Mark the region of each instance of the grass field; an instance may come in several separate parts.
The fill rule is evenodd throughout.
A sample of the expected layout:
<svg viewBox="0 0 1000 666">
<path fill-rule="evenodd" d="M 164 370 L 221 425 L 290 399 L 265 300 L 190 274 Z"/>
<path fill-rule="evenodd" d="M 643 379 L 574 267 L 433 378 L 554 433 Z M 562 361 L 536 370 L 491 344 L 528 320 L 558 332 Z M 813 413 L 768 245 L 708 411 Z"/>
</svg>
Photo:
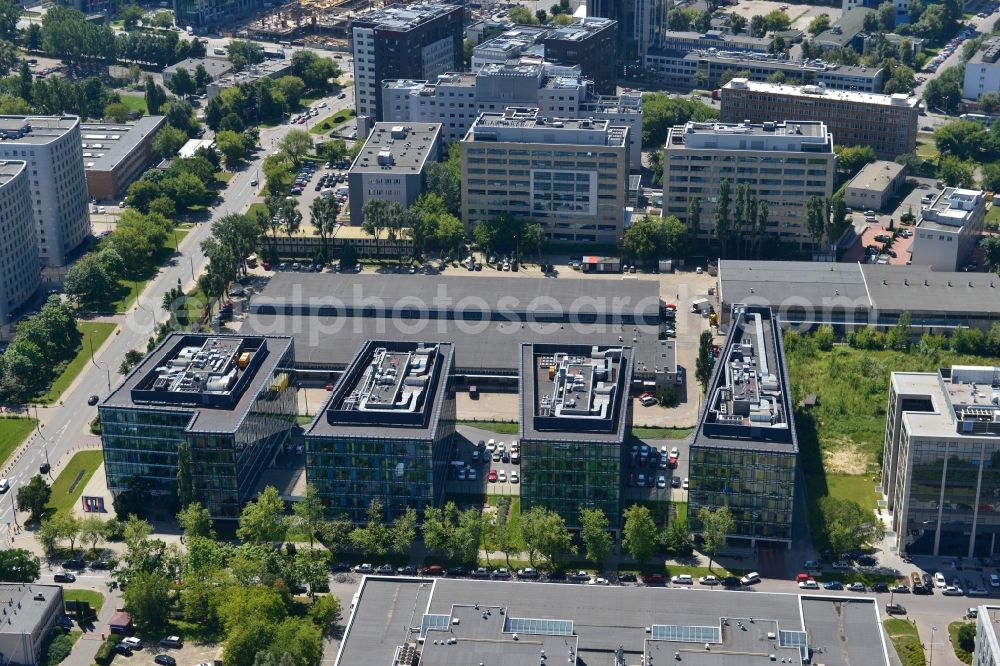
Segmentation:
<svg viewBox="0 0 1000 666">
<path fill-rule="evenodd" d="M 968 623 L 975 627 L 975 623 L 969 623 L 959 621 L 948 624 L 948 632 L 954 652 L 957 658 L 964 663 L 971 664 L 973 660 L 973 654 L 966 651 L 959 646 L 958 634 L 961 628 Z"/>
<path fill-rule="evenodd" d="M 35 420 L 32 418 L 10 417 L 0 419 L 0 466 L 6 463 L 8 458 L 20 445 L 24 440 L 35 428 Z"/>
<path fill-rule="evenodd" d="M 908 620 L 900 619 L 888 619 L 884 621 L 884 626 L 889 637 L 895 648 L 900 660 L 904 666 L 924 666 L 926 662 L 924 650 L 915 627 Z"/>
<path fill-rule="evenodd" d="M 333 113 L 316 121 L 309 130 L 310 134 L 323 135 L 351 121 L 354 117 L 349 114 L 347 110 L 342 110 Z M 343 120 L 339 121 L 333 120 L 338 116 L 343 116 Z"/>
<path fill-rule="evenodd" d="M 81 495 L 84 488 L 103 461 L 103 455 L 101 451 L 80 451 L 73 456 L 67 465 L 59 474 L 52 485 L 52 493 L 47 509 L 51 510 L 53 514 L 71 510 Z"/>
<path fill-rule="evenodd" d="M 77 326 L 83 335 L 81 347 L 76 355 L 66 366 L 53 382 L 49 390 L 40 396 L 37 401 L 42 404 L 50 404 L 56 402 L 74 380 L 86 363 L 90 362 L 91 343 L 95 352 L 112 333 L 117 326 L 111 323 L 81 322 Z"/>
<path fill-rule="evenodd" d="M 138 110 L 145 114 L 149 114 L 148 109 L 146 104 L 144 95 L 130 95 L 124 94 L 120 96 L 121 102 L 131 110 Z"/>
<path fill-rule="evenodd" d="M 689 436 L 693 432 L 693 428 L 674 428 L 652 427 L 634 427 L 632 431 L 634 436 L 641 439 L 683 439 Z"/>
<path fill-rule="evenodd" d="M 515 422 L 481 421 L 475 420 L 458 420 L 457 423 L 461 425 L 465 425 L 500 434 L 511 435 L 515 435 L 519 433 L 519 424 Z"/>
<path fill-rule="evenodd" d="M 856 350 L 844 345 L 835 345 L 831 351 L 818 351 L 809 336 L 801 338 L 789 335 L 786 350 L 794 404 L 798 404 L 808 393 L 816 394 L 819 403 L 809 410 L 797 409 L 795 415 L 802 460 L 806 474 L 808 514 L 813 541 L 822 550 L 826 548 L 825 536 L 819 504 L 821 498 L 828 496 L 856 501 L 868 508 L 874 508 L 876 499 L 874 492 L 883 446 L 890 374 L 894 371 L 932 371 L 955 364 L 990 365 L 996 361 L 980 357 L 962 356 L 951 352 L 914 349 L 909 352 Z"/>
<path fill-rule="evenodd" d="M 104 596 L 99 592 L 91 590 L 63 588 L 64 601 L 84 601 L 89 603 L 96 613 L 99 613 L 104 603 Z"/>
<path fill-rule="evenodd" d="M 231 171 L 219 171 L 215 173 L 215 179 L 220 186 L 224 186 L 230 182 L 235 176 L 235 173 Z"/>
<path fill-rule="evenodd" d="M 932 135 L 928 134 L 923 134 L 918 137 L 916 152 L 917 156 L 926 161 L 936 161 L 940 154 L 933 139 Z"/>
</svg>

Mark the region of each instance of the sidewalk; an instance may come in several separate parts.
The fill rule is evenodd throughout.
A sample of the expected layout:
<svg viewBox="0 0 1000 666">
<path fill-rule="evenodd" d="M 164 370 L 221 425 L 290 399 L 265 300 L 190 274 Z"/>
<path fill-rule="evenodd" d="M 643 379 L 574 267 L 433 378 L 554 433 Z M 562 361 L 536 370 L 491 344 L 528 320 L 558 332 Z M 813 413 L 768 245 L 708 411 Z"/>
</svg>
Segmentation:
<svg viewBox="0 0 1000 666">
<path fill-rule="evenodd" d="M 74 646 L 69 656 L 62 663 L 66 666 L 92 666 L 95 661 L 95 655 L 107 636 L 108 623 L 115 612 L 122 604 L 120 594 L 117 590 L 113 593 L 108 591 L 105 585 L 103 590 L 94 585 L 84 587 L 97 591 L 104 595 L 104 602 L 100 612 L 90 631 L 85 631 Z M 81 589 L 80 585 L 75 585 L 68 589 Z"/>
</svg>

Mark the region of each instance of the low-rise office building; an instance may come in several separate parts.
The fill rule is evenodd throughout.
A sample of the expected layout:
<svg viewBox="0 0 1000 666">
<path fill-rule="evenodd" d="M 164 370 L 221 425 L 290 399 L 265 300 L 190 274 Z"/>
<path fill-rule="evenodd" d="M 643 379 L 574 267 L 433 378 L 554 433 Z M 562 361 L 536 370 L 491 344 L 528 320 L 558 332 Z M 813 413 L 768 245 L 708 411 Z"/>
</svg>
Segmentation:
<svg viewBox="0 0 1000 666">
<path fill-rule="evenodd" d="M 211 79 L 215 80 L 223 77 L 232 71 L 232 64 L 224 57 L 205 57 L 203 58 L 188 58 L 169 66 L 165 67 L 162 72 L 163 82 L 164 86 L 168 86 L 174 74 L 181 69 L 185 69 L 193 79 L 196 71 L 199 66 L 203 67 Z"/>
<path fill-rule="evenodd" d="M 911 261 L 913 265 L 925 265 L 936 271 L 957 271 L 980 241 L 985 213 L 985 193 L 981 191 L 947 187 L 927 206 L 922 210 L 914 228 L 914 238 L 910 249 L 912 256 Z"/>
<path fill-rule="evenodd" d="M 878 599 L 871 596 L 826 596 L 822 592 L 806 595 L 757 591 L 712 593 L 629 585 L 566 585 L 532 582 L 486 581 L 463 579 L 365 576 L 355 599 L 334 666 L 365 664 L 448 666 L 459 664 L 565 664 L 614 665 L 635 664 L 715 666 L 770 664 L 863 664 L 867 666 L 889 666 L 896 658 L 882 631 Z M 384 629 L 387 618 L 413 618 L 391 632 Z"/>
<path fill-rule="evenodd" d="M 828 324 L 843 332 L 870 325 L 883 330 L 896 324 L 903 312 L 910 313 L 913 330 L 923 333 L 948 333 L 958 326 L 987 330 L 1000 319 L 1000 282 L 994 274 L 971 272 L 932 272 L 929 267 L 851 263 L 825 263 L 794 261 L 749 261 L 724 259 L 719 262 L 718 287 L 723 323 L 728 319 L 732 305 L 743 303 L 774 308 L 783 324 L 804 330 Z"/>
<path fill-rule="evenodd" d="M 424 190 L 424 175 L 426 168 L 437 160 L 439 152 L 441 124 L 437 123 L 411 123 L 404 125 L 389 123 L 376 123 L 348 172 L 348 178 L 351 225 L 362 225 L 364 204 L 372 198 L 401 204 L 404 208 L 409 207 Z"/>
<path fill-rule="evenodd" d="M 623 461 L 625 444 L 631 436 L 632 402 L 629 396 L 634 359 L 633 349 L 627 346 L 571 345 L 527 343 L 521 345 L 521 364 L 519 408 L 519 431 L 523 477 L 520 494 L 522 511 L 541 507 L 559 514 L 571 529 L 581 528 L 580 507 L 602 509 L 613 531 L 618 529 L 622 515 Z"/>
<path fill-rule="evenodd" d="M 448 73 L 440 76 L 435 82 L 396 80 L 383 82 L 383 113 L 387 122 L 431 122 L 442 123 L 442 141 L 461 141 L 481 112 L 501 112 L 510 107 L 538 107 L 540 116 L 549 117 L 589 118 L 610 120 L 614 126 L 629 127 L 631 169 L 641 170 L 642 111 L 641 94 L 625 93 L 619 96 L 595 95 L 593 82 L 581 77 L 554 74 L 554 66 L 530 62 L 487 63 L 475 73 Z"/>
<path fill-rule="evenodd" d="M 664 215 L 674 215 L 686 223 L 691 233 L 707 240 L 714 237 L 715 211 L 722 181 L 728 181 L 732 200 L 738 184 L 749 183 L 751 196 L 768 203 L 769 213 L 764 236 L 803 247 L 816 247 L 816 242 L 805 228 L 806 205 L 811 196 L 829 197 L 833 191 L 836 167 L 832 136 L 822 121 L 784 122 L 745 123 L 733 124 L 691 122 L 671 128 L 668 134 L 663 161 Z M 689 219 L 693 200 L 700 202 L 700 219 Z M 737 242 L 743 241 L 748 229 L 733 229 Z"/>
<path fill-rule="evenodd" d="M 848 48 L 862 53 L 867 33 L 864 27 L 866 15 L 875 14 L 875 9 L 864 7 L 853 7 L 844 11 L 830 28 L 818 34 L 812 39 L 812 43 L 823 51 L 842 48 Z"/>
<path fill-rule="evenodd" d="M 741 51 L 767 53 L 771 51 L 774 39 L 770 36 L 762 37 L 754 37 L 746 33 L 740 34 L 734 34 L 717 30 L 710 30 L 705 32 L 689 31 L 676 31 L 666 30 L 657 42 L 657 47 L 666 50 L 688 51 L 704 49 L 715 49 L 721 51 Z"/>
<path fill-rule="evenodd" d="M 0 653 L 6 666 L 34 666 L 44 661 L 43 645 L 51 638 L 57 619 L 64 611 L 63 588 L 58 585 L 0 583 L 0 606 L 4 611 L 4 620 L 0 625 Z"/>
<path fill-rule="evenodd" d="M 0 161 L 0 262 L 0 328 L 6 329 L 13 320 L 13 316 L 37 293 L 41 286 L 41 271 L 37 230 L 33 219 L 27 163 L 22 161 Z"/>
<path fill-rule="evenodd" d="M 997 61 L 1000 56 L 1000 37 L 991 37 L 982 43 L 978 50 L 965 64 L 965 70 L 963 84 L 963 99 L 977 100 L 984 94 L 988 92 L 1000 93 L 1000 65 Z"/>
<path fill-rule="evenodd" d="M 79 117 L 70 116 L 37 117 L 33 116 L 0 116 L 0 159 L 23 160 L 27 163 L 32 212 L 37 233 L 39 258 L 43 266 L 62 266 L 68 263 L 70 254 L 90 235 L 90 223 L 87 205 L 87 192 Z"/>
<path fill-rule="evenodd" d="M 166 123 L 166 116 L 144 116 L 133 122 L 125 123 L 86 123 L 81 126 L 82 146 L 88 193 L 91 198 L 103 201 L 123 199 L 129 185 L 140 177 L 156 158 L 153 148 L 153 142 L 157 134 Z"/>
<path fill-rule="evenodd" d="M 277 60 L 267 60 L 255 65 L 251 65 L 245 70 L 235 73 L 230 73 L 214 79 L 206 85 L 206 93 L 209 101 L 228 88 L 243 84 L 248 84 L 262 78 L 276 79 L 291 73 L 291 59 L 279 59 Z"/>
<path fill-rule="evenodd" d="M 899 192 L 905 183 L 905 166 L 891 161 L 877 161 L 865 165 L 860 172 L 851 179 L 844 190 L 844 201 L 846 206 L 859 210 L 869 210 L 880 211 L 886 208 L 889 203 Z"/>
<path fill-rule="evenodd" d="M 623 234 L 626 211 L 626 188 L 630 162 L 628 128 L 614 126 L 607 120 L 540 117 L 537 109 L 511 107 L 502 113 L 483 113 L 475 121 L 461 144 L 462 172 L 462 218 L 469 227 L 502 214 L 529 217 L 541 223 L 547 238 L 558 241 L 617 243 Z"/>
<path fill-rule="evenodd" d="M 791 546 L 795 499 L 798 444 L 780 326 L 771 308 L 736 305 L 732 311 L 728 333 L 708 386 L 705 402 L 690 448 L 688 518 L 695 531 L 700 528 L 698 513 L 703 507 L 713 510 L 728 505 L 733 517 L 735 529 L 728 536 L 731 541 L 743 541 L 754 547 L 758 541 L 780 542 Z"/>
<path fill-rule="evenodd" d="M 933 373 L 895 372 L 891 374 L 880 490 L 884 496 L 899 554 L 961 557 L 992 557 L 1000 550 L 1000 473 L 994 465 L 1000 441 L 1000 367 L 953 366 Z"/>
<path fill-rule="evenodd" d="M 886 76 L 884 68 L 840 65 L 819 60 L 796 61 L 765 53 L 738 51 L 656 49 L 650 51 L 643 59 L 645 69 L 655 71 L 662 81 L 671 87 L 706 89 L 715 89 L 737 76 L 760 82 L 766 82 L 774 75 L 780 73 L 787 83 L 807 85 L 823 85 L 830 89 L 879 93 L 882 89 Z"/>
<path fill-rule="evenodd" d="M 821 121 L 826 125 L 836 144 L 843 146 L 871 146 L 879 159 L 892 160 L 900 155 L 915 151 L 919 111 L 917 98 L 902 93 L 889 95 L 853 91 L 829 90 L 824 86 L 810 85 L 801 86 L 751 81 L 744 78 L 735 78 L 721 88 L 721 122 L 736 123 L 745 121 L 760 123 L 788 118 L 797 121 Z"/>
<path fill-rule="evenodd" d="M 195 498 L 217 519 L 238 519 L 243 504 L 256 496 L 256 484 L 262 472 L 288 440 L 298 412 L 294 370 L 294 344 L 290 337 L 187 334 L 173 333 L 140 362 L 98 407 L 108 489 L 116 495 L 133 487 L 135 481 L 166 508 L 176 502 L 178 450 L 185 443 L 189 448 Z"/>
<path fill-rule="evenodd" d="M 390 521 L 413 508 L 420 516 L 426 506 L 441 506 L 455 426 L 455 396 L 449 387 L 454 351 L 450 343 L 372 341 L 364 343 L 332 391 L 326 405 L 305 431 L 307 483 L 316 488 L 331 516 L 345 515 L 354 523 L 364 523 L 368 504 L 374 499 L 381 500 L 384 521 Z"/>
</svg>

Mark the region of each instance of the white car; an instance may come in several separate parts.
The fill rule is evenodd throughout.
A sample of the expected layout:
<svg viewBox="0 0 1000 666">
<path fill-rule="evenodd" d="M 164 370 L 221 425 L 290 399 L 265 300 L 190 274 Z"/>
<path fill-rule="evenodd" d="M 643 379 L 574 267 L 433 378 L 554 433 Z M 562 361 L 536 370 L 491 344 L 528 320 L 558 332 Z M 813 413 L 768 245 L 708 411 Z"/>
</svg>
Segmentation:
<svg viewBox="0 0 1000 666">
<path fill-rule="evenodd" d="M 679 451 L 678 447 L 674 447 L 670 449 L 670 455 L 675 457 L 679 457 Z"/>
<path fill-rule="evenodd" d="M 486 450 L 492 453 L 492 452 L 496 450 L 496 440 L 492 438 L 490 439 L 489 439 L 486 445 Z"/>
<path fill-rule="evenodd" d="M 689 482 L 688 478 L 684 478 L 682 482 L 682 489 L 685 490 L 689 490 Z"/>
<path fill-rule="evenodd" d="M 134 650 L 138 650 L 142 648 L 142 643 L 140 639 L 133 636 L 122 639 L 121 643 L 126 644 L 130 649 Z"/>
<path fill-rule="evenodd" d="M 951 585 L 943 587 L 942 594 L 946 596 L 962 596 L 964 593 L 961 587 Z"/>
<path fill-rule="evenodd" d="M 512 470 L 510 474 L 510 483 L 515 484 L 519 483 L 520 479 L 517 471 Z"/>
<path fill-rule="evenodd" d="M 665 489 L 667 486 L 667 482 L 665 476 L 661 475 L 660 475 L 657 480 L 657 487 L 660 489 Z"/>
<path fill-rule="evenodd" d="M 0 493 L 4 493 L 8 492 L 10 488 L 10 484 L 8 479 L 4 478 L 0 478 Z"/>
<path fill-rule="evenodd" d="M 713 575 L 705 575 L 698 579 L 699 584 L 704 585 L 711 585 L 713 586 L 718 584 L 718 578 Z"/>
<path fill-rule="evenodd" d="M 809 579 L 798 583 L 798 587 L 801 589 L 819 589 L 819 584 L 813 579 Z"/>
<path fill-rule="evenodd" d="M 687 574 L 679 574 L 671 577 L 671 582 L 674 584 L 679 584 L 690 585 L 694 583 L 692 576 Z"/>
<path fill-rule="evenodd" d="M 590 585 L 609 585 L 609 581 L 607 579 L 598 577 L 599 578 L 594 578 L 587 582 Z"/>
<path fill-rule="evenodd" d="M 498 481 L 502 483 L 507 481 L 507 476 L 505 471 L 503 470 L 499 470 L 498 475 Z"/>
<path fill-rule="evenodd" d="M 750 585 L 758 583 L 761 581 L 760 574 L 757 572 L 751 572 L 741 578 L 740 581 L 742 585 Z"/>
</svg>

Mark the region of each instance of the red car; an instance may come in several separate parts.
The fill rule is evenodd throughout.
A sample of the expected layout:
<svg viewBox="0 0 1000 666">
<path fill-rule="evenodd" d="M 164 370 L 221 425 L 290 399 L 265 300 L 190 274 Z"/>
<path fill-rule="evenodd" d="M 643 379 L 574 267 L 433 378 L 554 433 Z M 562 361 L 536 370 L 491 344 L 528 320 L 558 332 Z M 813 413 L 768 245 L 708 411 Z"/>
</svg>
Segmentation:
<svg viewBox="0 0 1000 666">
<path fill-rule="evenodd" d="M 664 306 L 668 310 L 676 311 L 677 310 L 677 306 L 673 303 L 669 303 Z"/>
<path fill-rule="evenodd" d="M 671 455 L 668 459 L 668 467 L 671 469 L 677 469 L 678 460 L 677 456 Z"/>
<path fill-rule="evenodd" d="M 653 398 L 655 398 L 654 394 L 650 392 L 645 392 L 640 395 L 640 399 Z"/>
<path fill-rule="evenodd" d="M 424 567 L 419 570 L 420 575 L 427 576 L 442 576 L 446 574 L 445 570 L 439 565 L 430 565 L 425 567 Z"/>
<path fill-rule="evenodd" d="M 262 263 L 262 267 L 266 270 L 271 270 L 271 265 L 269 261 L 263 261 Z"/>
<path fill-rule="evenodd" d="M 806 573 L 799 573 L 796 577 L 796 581 L 797 583 L 801 583 L 806 581 L 813 577 Z"/>
<path fill-rule="evenodd" d="M 650 586 L 661 586 L 665 585 L 665 577 L 660 574 L 651 574 L 642 576 L 642 581 L 645 585 Z"/>
<path fill-rule="evenodd" d="M 497 482 L 498 478 L 498 474 L 496 470 L 491 469 L 488 475 L 488 481 L 491 482 Z"/>
</svg>

